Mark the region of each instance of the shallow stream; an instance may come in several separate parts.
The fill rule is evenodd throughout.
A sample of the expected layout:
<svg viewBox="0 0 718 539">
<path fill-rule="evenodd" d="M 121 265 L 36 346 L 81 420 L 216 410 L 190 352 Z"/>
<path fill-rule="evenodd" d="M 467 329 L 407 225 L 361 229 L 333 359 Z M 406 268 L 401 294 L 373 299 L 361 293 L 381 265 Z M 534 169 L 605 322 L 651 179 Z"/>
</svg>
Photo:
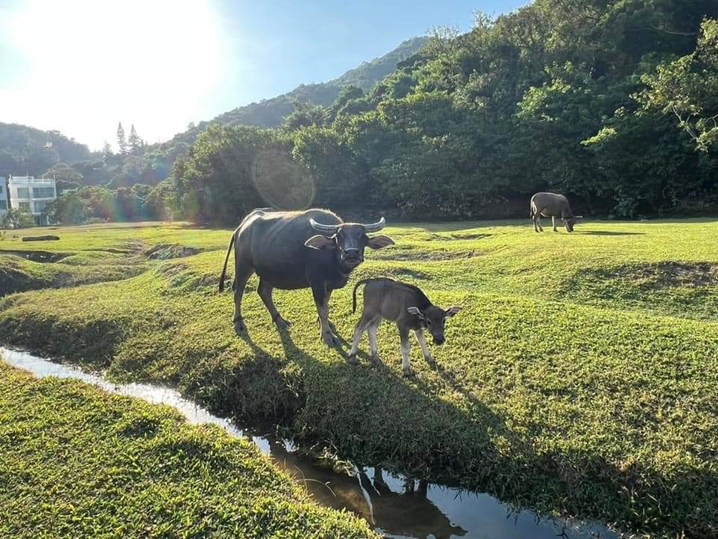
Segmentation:
<svg viewBox="0 0 718 539">
<path fill-rule="evenodd" d="M 288 472 L 305 486 L 317 503 L 333 508 L 349 510 L 365 519 L 378 531 L 391 538 L 411 538 L 551 539 L 618 538 L 616 534 L 601 524 L 553 519 L 539 516 L 527 510 L 517 511 L 489 495 L 422 481 L 410 480 L 376 468 L 355 468 L 349 473 L 340 473 L 316 463 L 315 459 L 300 453 L 292 443 L 274 436 L 254 433 L 237 425 L 229 419 L 217 417 L 183 397 L 175 390 L 147 384 L 114 384 L 97 375 L 89 374 L 71 366 L 60 364 L 19 351 L 0 347 L 0 352 L 11 365 L 31 372 L 38 377 L 50 376 L 79 379 L 115 393 L 141 398 L 152 403 L 162 403 L 176 408 L 192 423 L 212 423 L 220 426 L 233 436 L 249 438 L 281 468 Z"/>
</svg>

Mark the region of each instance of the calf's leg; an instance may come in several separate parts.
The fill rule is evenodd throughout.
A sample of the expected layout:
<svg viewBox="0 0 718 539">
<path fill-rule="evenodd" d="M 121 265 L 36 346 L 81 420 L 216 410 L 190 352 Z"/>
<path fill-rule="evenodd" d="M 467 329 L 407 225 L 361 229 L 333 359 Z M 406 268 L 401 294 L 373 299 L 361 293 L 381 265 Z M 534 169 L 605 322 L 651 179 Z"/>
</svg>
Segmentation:
<svg viewBox="0 0 718 539">
<path fill-rule="evenodd" d="M 368 327 L 369 342 L 370 342 L 371 359 L 374 363 L 378 363 L 380 361 L 380 357 L 378 353 L 377 338 L 377 331 L 382 319 L 378 317 L 371 321 Z"/>
<path fill-rule="evenodd" d="M 348 358 L 348 362 L 351 364 L 357 364 L 357 359 L 356 355 L 358 351 L 358 347 L 362 336 L 364 332 L 369 324 L 371 319 L 365 315 L 362 315 L 362 317 L 356 325 L 354 333 L 351 347 Z"/>
<path fill-rule="evenodd" d="M 410 366 L 409 358 L 410 352 L 409 329 L 406 327 L 400 326 L 399 329 L 401 343 L 402 367 L 404 376 L 408 377 L 413 376 L 413 372 Z"/>
<path fill-rule="evenodd" d="M 437 365 L 430 352 L 428 347 L 422 330 L 420 329 L 414 331 L 423 353 L 425 359 L 432 369 L 436 369 Z"/>
</svg>

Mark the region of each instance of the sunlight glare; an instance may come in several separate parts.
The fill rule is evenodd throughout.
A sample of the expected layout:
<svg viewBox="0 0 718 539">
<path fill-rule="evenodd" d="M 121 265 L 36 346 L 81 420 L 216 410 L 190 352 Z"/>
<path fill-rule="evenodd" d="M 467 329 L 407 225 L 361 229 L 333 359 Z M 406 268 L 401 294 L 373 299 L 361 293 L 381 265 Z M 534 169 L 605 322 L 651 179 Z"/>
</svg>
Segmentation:
<svg viewBox="0 0 718 539">
<path fill-rule="evenodd" d="M 224 63 L 219 20 L 210 0 L 195 0 L 190 2 L 166 0 L 26 0 L 0 22 L 0 31 L 9 33 L 12 53 L 22 55 L 20 80 L 5 88 L 0 87 L 0 120 L 7 122 L 17 122 L 45 129 L 58 129 L 97 150 L 105 139 L 114 144 L 117 122 L 122 121 L 127 133 L 134 123 L 140 135 L 151 143 L 184 130 L 188 122 L 202 119 L 206 100 L 219 83 Z"/>
</svg>

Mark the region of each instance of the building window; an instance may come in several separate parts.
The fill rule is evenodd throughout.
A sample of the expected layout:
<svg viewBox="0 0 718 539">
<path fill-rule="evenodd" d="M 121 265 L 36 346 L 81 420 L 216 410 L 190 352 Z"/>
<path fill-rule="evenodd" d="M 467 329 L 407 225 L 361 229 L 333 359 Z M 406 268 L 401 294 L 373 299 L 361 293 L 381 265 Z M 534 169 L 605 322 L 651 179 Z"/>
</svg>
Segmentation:
<svg viewBox="0 0 718 539">
<path fill-rule="evenodd" d="M 0 210 L 7 210 L 7 201 L 3 200 L 0 200 Z"/>
<path fill-rule="evenodd" d="M 29 202 L 19 202 L 19 209 L 22 210 L 29 212 L 31 211 Z"/>
<path fill-rule="evenodd" d="M 53 187 L 33 187 L 33 198 L 55 198 L 55 191 Z"/>
<path fill-rule="evenodd" d="M 18 189 L 17 187 L 17 198 L 30 199 L 29 188 L 23 188 L 19 187 Z"/>
<path fill-rule="evenodd" d="M 3 193 L 3 188 L 4 188 L 2 184 L 0 184 L 0 195 L 4 194 Z"/>
<path fill-rule="evenodd" d="M 44 201 L 34 202 L 35 212 L 36 213 L 41 213 L 46 207 L 48 203 Z"/>
</svg>

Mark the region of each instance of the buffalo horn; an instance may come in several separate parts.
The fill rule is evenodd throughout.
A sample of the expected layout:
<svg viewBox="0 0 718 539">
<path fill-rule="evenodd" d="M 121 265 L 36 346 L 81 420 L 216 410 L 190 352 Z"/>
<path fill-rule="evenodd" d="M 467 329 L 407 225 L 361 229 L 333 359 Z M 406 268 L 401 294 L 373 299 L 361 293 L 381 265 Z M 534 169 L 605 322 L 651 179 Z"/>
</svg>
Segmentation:
<svg viewBox="0 0 718 539">
<path fill-rule="evenodd" d="M 338 230 L 339 225 L 328 225 L 319 223 L 314 220 L 310 218 L 310 223 L 313 229 L 319 232 L 334 234 Z"/>
<path fill-rule="evenodd" d="M 370 224 L 364 224 L 362 225 L 367 233 L 372 233 L 377 232 L 384 228 L 386 223 L 385 219 L 383 216 L 378 222 Z"/>
</svg>

